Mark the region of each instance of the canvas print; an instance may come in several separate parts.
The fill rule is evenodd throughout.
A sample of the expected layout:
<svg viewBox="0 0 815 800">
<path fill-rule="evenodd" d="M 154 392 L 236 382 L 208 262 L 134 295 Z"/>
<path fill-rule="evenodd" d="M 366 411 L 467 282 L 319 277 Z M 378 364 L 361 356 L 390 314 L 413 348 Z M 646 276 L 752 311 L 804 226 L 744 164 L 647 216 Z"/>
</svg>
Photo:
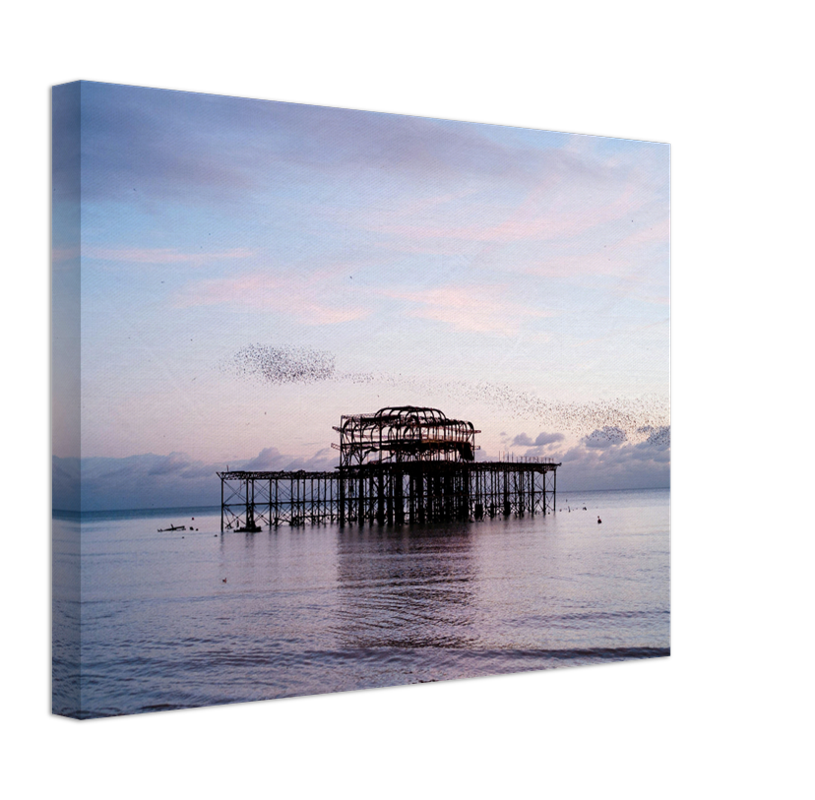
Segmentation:
<svg viewBox="0 0 815 800">
<path fill-rule="evenodd" d="M 670 654 L 669 151 L 668 144 L 80 81 L 55 87 L 52 96 L 52 699 L 53 713 L 83 719 L 662 657 Z"/>
</svg>

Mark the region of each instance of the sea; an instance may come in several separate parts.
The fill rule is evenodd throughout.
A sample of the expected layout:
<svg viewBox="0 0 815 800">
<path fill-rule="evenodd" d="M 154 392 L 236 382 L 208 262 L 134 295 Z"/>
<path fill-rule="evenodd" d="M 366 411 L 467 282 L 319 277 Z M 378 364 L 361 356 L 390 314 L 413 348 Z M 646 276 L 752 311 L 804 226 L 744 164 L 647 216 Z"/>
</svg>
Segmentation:
<svg viewBox="0 0 815 800">
<path fill-rule="evenodd" d="M 285 526 L 256 533 L 221 532 L 220 507 L 53 514 L 52 703 L 53 712 L 81 719 L 336 692 L 668 656 L 670 652 L 670 510 L 668 489 L 559 492 L 554 514 L 419 526 Z M 186 531 L 158 531 L 172 525 L 187 527 Z"/>
</svg>

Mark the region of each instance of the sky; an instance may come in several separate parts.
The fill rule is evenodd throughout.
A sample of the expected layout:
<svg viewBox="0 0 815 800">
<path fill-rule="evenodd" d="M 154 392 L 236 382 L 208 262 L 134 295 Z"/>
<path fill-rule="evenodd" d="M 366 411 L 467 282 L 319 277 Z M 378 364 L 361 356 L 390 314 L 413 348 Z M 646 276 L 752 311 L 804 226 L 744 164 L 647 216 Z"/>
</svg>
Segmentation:
<svg viewBox="0 0 815 800">
<path fill-rule="evenodd" d="M 81 467 L 90 508 L 162 505 L 161 498 L 219 498 L 216 468 L 333 468 L 337 454 L 329 449 L 341 414 L 372 412 L 386 405 L 427 405 L 475 423 L 480 457 L 543 455 L 563 461 L 558 484 L 590 489 L 669 485 L 669 145 L 266 101 L 82 82 L 73 104 L 54 96 L 54 419 L 61 419 L 60 387 L 69 385 L 77 364 L 62 355 L 60 336 L 79 317 L 81 426 L 54 424 L 55 488 Z"/>
</svg>

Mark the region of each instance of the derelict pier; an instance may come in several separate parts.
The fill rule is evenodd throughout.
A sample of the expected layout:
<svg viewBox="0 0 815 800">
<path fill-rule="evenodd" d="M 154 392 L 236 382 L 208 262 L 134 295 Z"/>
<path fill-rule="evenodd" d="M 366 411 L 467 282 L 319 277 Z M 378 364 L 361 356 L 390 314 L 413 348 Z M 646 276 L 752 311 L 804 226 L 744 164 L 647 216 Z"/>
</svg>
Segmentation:
<svg viewBox="0 0 815 800">
<path fill-rule="evenodd" d="M 343 417 L 336 430 L 340 435 L 338 468 L 334 471 L 230 471 L 217 473 L 221 480 L 221 530 L 254 532 L 284 524 L 293 526 L 325 523 L 394 525 L 544 514 L 555 511 L 557 464 L 550 459 L 534 458 L 505 461 L 475 461 L 475 430 L 471 422 L 448 419 L 440 410 L 408 406 L 382 409 L 376 413 Z"/>
</svg>

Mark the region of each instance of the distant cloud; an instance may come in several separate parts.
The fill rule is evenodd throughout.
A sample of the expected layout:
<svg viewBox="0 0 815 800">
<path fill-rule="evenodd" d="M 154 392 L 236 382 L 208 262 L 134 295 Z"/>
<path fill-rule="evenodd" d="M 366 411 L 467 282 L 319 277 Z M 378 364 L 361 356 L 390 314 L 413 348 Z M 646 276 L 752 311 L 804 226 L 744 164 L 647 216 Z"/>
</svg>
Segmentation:
<svg viewBox="0 0 815 800">
<path fill-rule="evenodd" d="M 287 458 L 281 454 L 277 448 L 273 447 L 269 447 L 261 450 L 259 454 L 254 458 L 243 464 L 240 468 L 248 470 L 267 471 L 282 469 L 282 464 L 286 462 Z"/>
<path fill-rule="evenodd" d="M 147 473 L 149 476 L 162 476 L 180 472 L 186 467 L 190 466 L 190 462 L 187 456 L 182 453 L 174 453 L 162 458 L 151 467 Z"/>
<path fill-rule="evenodd" d="M 668 487 L 670 483 L 670 426 L 645 426 L 631 432 L 638 441 L 633 441 L 623 429 L 615 426 L 604 426 L 583 437 L 575 444 L 561 449 L 557 447 L 567 443 L 565 435 L 558 432 L 542 432 L 533 440 L 524 432 L 511 437 L 502 433 L 502 441 L 514 448 L 525 448 L 518 455 L 529 458 L 542 457 L 551 458 L 562 465 L 558 472 L 558 490 L 640 488 Z"/>
<path fill-rule="evenodd" d="M 252 189 L 256 184 L 247 158 L 225 156 L 224 142 L 219 136 L 229 118 L 222 113 L 214 113 L 213 105 L 207 96 L 86 82 L 82 82 L 83 194 L 90 202 L 101 199 L 138 204 L 149 204 L 166 200 L 200 204 L 235 197 Z"/>
<path fill-rule="evenodd" d="M 248 248 L 234 248 L 225 250 L 205 252 L 206 251 L 186 252 L 180 251 L 176 248 L 108 248 L 96 246 L 85 246 L 82 251 L 83 258 L 87 258 L 105 261 L 135 263 L 156 265 L 173 264 L 190 264 L 198 266 L 209 261 L 232 259 L 242 259 L 254 255 L 254 251 Z"/>
<path fill-rule="evenodd" d="M 605 426 L 601 429 L 597 429 L 587 436 L 585 436 L 582 440 L 586 447 L 595 448 L 607 448 L 613 445 L 619 444 L 627 440 L 627 433 L 619 427 L 615 426 Z"/>
<path fill-rule="evenodd" d="M 506 147 L 483 134 L 478 126 L 424 118 L 277 102 L 158 90 L 85 82 L 82 88 L 83 190 L 91 200 L 98 198 L 144 203 L 166 200 L 202 204 L 247 197 L 294 172 L 316 172 L 337 179 L 359 175 L 362 169 L 393 172 L 406 180 L 445 183 L 452 179 L 496 180 L 533 185 L 544 172 L 561 171 L 577 176 L 599 170 L 577 154 L 556 148 Z M 564 134 L 547 134 L 552 145 L 566 141 Z"/>
<path fill-rule="evenodd" d="M 560 433 L 552 433 L 540 432 L 536 438 L 534 444 L 537 446 L 544 446 L 559 442 L 564 440 L 564 434 Z"/>
<path fill-rule="evenodd" d="M 338 461 L 336 453 L 330 448 L 324 448 L 305 458 L 282 454 L 275 446 L 262 449 L 254 458 L 227 464 L 195 461 L 185 454 L 177 451 L 165 456 L 149 454 L 119 458 L 92 457 L 84 459 L 52 457 L 53 508 L 60 510 L 81 510 L 86 511 L 101 510 L 163 508 L 186 506 L 214 506 L 220 504 L 220 482 L 216 473 L 227 468 L 266 471 L 307 469 L 316 471 L 333 470 Z"/>
<path fill-rule="evenodd" d="M 338 462 L 338 454 L 331 448 L 322 448 L 309 457 L 301 457 L 284 454 L 275 447 L 268 447 L 261 450 L 259 454 L 251 460 L 229 465 L 234 469 L 265 471 L 292 471 L 296 470 L 319 471 L 332 471 Z"/>
<path fill-rule="evenodd" d="M 660 443 L 650 438 L 635 444 L 622 440 L 604 439 L 606 446 L 597 446 L 603 437 L 590 441 L 587 436 L 579 444 L 562 452 L 549 453 L 562 465 L 558 472 L 558 489 L 568 491 L 579 489 L 650 488 L 666 487 L 670 486 L 670 449 L 664 442 Z"/>
<path fill-rule="evenodd" d="M 313 471 L 333 471 L 338 462 L 337 453 L 330 448 L 322 448 L 307 457 L 286 455 L 273 445 L 261 449 L 255 457 L 230 463 L 207 463 L 193 460 L 184 453 L 174 452 L 164 456 L 148 454 L 123 458 L 52 458 L 53 507 L 62 510 L 79 510 L 80 502 L 84 511 L 189 506 L 217 506 L 220 501 L 220 483 L 216 473 L 227 468 L 263 471 L 301 470 Z M 533 440 L 523 432 L 513 437 L 513 446 L 526 447 L 525 456 L 547 456 L 562 464 L 558 474 L 558 489 L 602 489 L 664 487 L 670 484 L 670 428 L 665 426 L 641 431 L 649 435 L 643 440 L 634 444 L 610 430 L 598 438 L 585 437 L 576 445 L 560 451 L 552 448 L 566 439 L 561 433 L 541 433 Z M 476 461 L 488 460 L 487 452 L 480 450 L 476 452 Z M 605 440 L 606 446 L 596 446 L 598 440 Z"/>
<path fill-rule="evenodd" d="M 271 270 L 267 272 L 244 273 L 225 278 L 205 280 L 188 284 L 176 297 L 174 305 L 178 308 L 221 305 L 241 310 L 274 311 L 288 315 L 307 325 L 334 324 L 347 322 L 368 316 L 372 310 L 359 304 L 359 296 L 349 288 L 340 287 L 333 280 L 337 271 L 314 271 L 307 274 L 293 270 Z"/>
<path fill-rule="evenodd" d="M 638 433 L 647 433 L 648 437 L 645 444 L 650 447 L 656 447 L 664 449 L 669 449 L 671 444 L 671 431 L 670 426 L 645 426 L 638 429 Z"/>
<path fill-rule="evenodd" d="M 201 462 L 196 462 L 187 465 L 179 473 L 182 478 L 186 480 L 192 480 L 202 478 L 211 478 L 213 472 L 212 465 L 208 465 Z"/>
<path fill-rule="evenodd" d="M 406 312 L 410 316 L 434 320 L 448 324 L 458 330 L 481 332 L 516 333 L 524 322 L 531 319 L 555 316 L 555 312 L 537 308 L 529 304 L 506 299 L 507 287 L 503 285 L 453 285 L 436 288 L 415 290 L 404 288 L 385 289 L 381 294 L 410 304 Z"/>
<path fill-rule="evenodd" d="M 297 458 L 288 462 L 285 469 L 288 470 L 325 471 L 333 471 L 338 463 L 338 453 L 331 448 L 323 448 L 308 458 Z"/>
<path fill-rule="evenodd" d="M 511 446 L 516 447 L 535 447 L 542 448 L 563 441 L 565 437 L 563 433 L 552 433 L 542 432 L 537 435 L 534 441 L 525 433 L 518 434 L 511 442 Z"/>
</svg>

